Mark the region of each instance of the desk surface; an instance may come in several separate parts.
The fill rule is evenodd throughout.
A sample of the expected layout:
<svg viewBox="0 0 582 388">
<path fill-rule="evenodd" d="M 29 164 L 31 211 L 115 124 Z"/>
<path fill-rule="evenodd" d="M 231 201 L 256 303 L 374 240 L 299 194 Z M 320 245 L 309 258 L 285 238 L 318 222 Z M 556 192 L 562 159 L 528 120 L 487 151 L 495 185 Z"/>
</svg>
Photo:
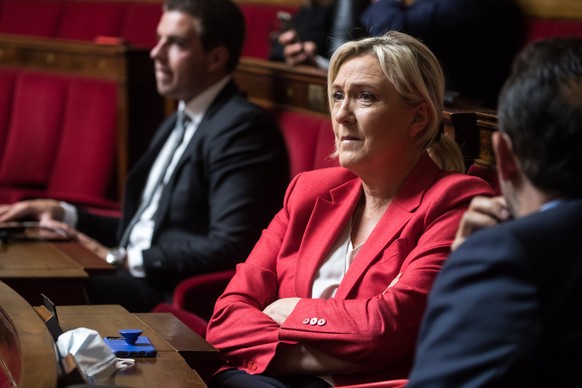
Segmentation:
<svg viewBox="0 0 582 388">
<path fill-rule="evenodd" d="M 126 328 L 136 328 L 144 331 L 143 335 L 148 336 L 157 351 L 157 356 L 153 358 L 138 358 L 135 366 L 117 373 L 114 378 L 113 385 L 132 387 L 158 386 L 177 387 L 205 387 L 204 382 L 196 372 L 187 363 L 184 356 L 195 355 L 192 359 L 198 358 L 197 362 L 218 360 L 218 351 L 209 344 L 202 338 L 188 328 L 171 314 L 157 313 L 131 314 L 121 306 L 113 305 L 88 305 L 86 306 L 57 306 L 57 313 L 60 325 L 64 331 L 70 330 L 78 327 L 86 327 L 98 331 L 101 336 L 119 336 L 118 330 Z"/>
<path fill-rule="evenodd" d="M 69 242 L 15 241 L 11 241 L 0 246 L 0 281 L 3 281 L 20 294 L 32 305 L 37 305 L 41 303 L 40 293 L 44 293 L 57 304 L 84 304 L 83 290 L 86 279 L 90 276 L 115 273 L 115 268 L 97 257 L 78 243 Z"/>
</svg>

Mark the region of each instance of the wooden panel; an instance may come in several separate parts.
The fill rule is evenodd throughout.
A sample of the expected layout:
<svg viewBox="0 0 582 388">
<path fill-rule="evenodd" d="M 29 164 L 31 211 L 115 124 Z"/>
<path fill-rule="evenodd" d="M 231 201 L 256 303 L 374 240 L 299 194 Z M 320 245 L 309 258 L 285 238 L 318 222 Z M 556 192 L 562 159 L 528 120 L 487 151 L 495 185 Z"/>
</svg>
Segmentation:
<svg viewBox="0 0 582 388">
<path fill-rule="evenodd" d="M 19 363 L 16 368 L 11 370 L 11 376 L 15 386 L 22 388 L 54 388 L 57 383 L 57 376 L 56 355 L 54 349 L 53 340 L 46 326 L 38 316 L 32 307 L 19 295 L 4 283 L 0 281 L 0 341 L 0 348 L 2 348 L 2 361 L 7 361 L 5 357 L 17 357 Z"/>
<path fill-rule="evenodd" d="M 479 156 L 475 161 L 476 164 L 486 167 L 493 167 L 496 165 L 495 158 L 492 147 L 492 133 L 498 129 L 497 124 L 497 118 L 494 111 L 484 111 L 482 112 L 476 112 L 476 121 L 479 132 L 480 145 L 479 146 Z"/>
<path fill-rule="evenodd" d="M 326 72 L 310 67 L 291 67 L 281 63 L 274 62 L 251 58 L 243 58 L 240 63 L 235 73 L 235 79 L 240 88 L 248 94 L 252 101 L 264 106 L 311 112 L 325 115 L 329 114 L 327 103 L 326 80 Z"/>
</svg>

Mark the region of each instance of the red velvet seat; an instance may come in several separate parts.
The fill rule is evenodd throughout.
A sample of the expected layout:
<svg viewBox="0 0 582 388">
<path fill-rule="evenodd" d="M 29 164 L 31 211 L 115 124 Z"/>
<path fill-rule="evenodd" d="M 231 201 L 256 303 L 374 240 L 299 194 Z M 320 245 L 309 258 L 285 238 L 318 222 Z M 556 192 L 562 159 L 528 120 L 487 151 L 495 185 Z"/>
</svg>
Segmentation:
<svg viewBox="0 0 582 388">
<path fill-rule="evenodd" d="M 290 168 L 290 177 L 293 177 L 300 172 L 313 169 L 315 154 L 317 147 L 318 134 L 323 120 L 329 120 L 318 116 L 289 111 L 275 111 L 275 115 L 281 129 L 287 148 L 289 156 Z"/>
<path fill-rule="evenodd" d="M 15 83 L 17 72 L 13 70 L 0 69 L 0 155 L 4 154 L 6 138 L 8 133 L 9 125 L 12 115 L 13 100 Z"/>
<path fill-rule="evenodd" d="M 242 56 L 252 57 L 256 58 L 267 59 L 269 55 L 272 41 L 274 35 L 277 31 L 279 27 L 279 23 L 276 16 L 278 11 L 284 11 L 292 13 L 296 11 L 297 7 L 293 6 L 283 6 L 276 3 L 272 5 L 247 3 L 238 3 L 245 18 L 247 28 L 244 46 L 243 45 Z"/>
<path fill-rule="evenodd" d="M 68 39 L 92 41 L 99 36 L 103 36 L 120 37 L 125 13 L 126 4 L 119 2 L 98 2 L 84 1 L 80 2 L 72 1 L 68 1 L 64 9 L 63 14 L 56 37 L 63 39 Z"/>
<path fill-rule="evenodd" d="M 4 0 L 2 12 L 0 15 L 0 33 L 9 34 L 33 36 L 55 37 L 60 23 L 65 1 L 54 0 L 52 1 L 34 0 Z"/>
<path fill-rule="evenodd" d="M 152 311 L 155 312 L 171 312 L 186 325 L 199 334 L 204 337 L 206 333 L 206 324 L 212 315 L 215 302 L 222 293 L 233 276 L 234 276 L 235 270 L 227 270 L 218 272 L 198 275 L 189 278 L 179 283 L 174 291 L 172 304 L 163 303 L 156 306 Z"/>
<path fill-rule="evenodd" d="M 117 147 L 117 91 L 115 83 L 111 81 L 88 79 L 75 76 L 70 82 L 66 103 L 61 137 L 47 189 L 49 197 L 92 206 L 116 205 L 115 199 L 117 195 L 116 185 Z M 109 205 L 101 199 L 109 198 L 113 201 Z"/>
<path fill-rule="evenodd" d="M 1 156 L 0 169 L 0 186 L 5 187 L 13 185 L 29 188 L 33 190 L 46 187 L 55 158 L 61 134 L 67 89 L 69 83 L 67 78 L 32 72 L 21 72 L 16 79 L 12 116 L 4 152 Z"/>
<path fill-rule="evenodd" d="M 333 132 L 332 123 L 330 118 L 322 121 L 318 133 L 317 144 L 314 157 L 313 169 L 317 169 L 331 167 L 335 167 L 339 166 L 339 161 L 335 158 L 331 156 L 335 150 L 335 136 Z"/>
<path fill-rule="evenodd" d="M 526 20 L 526 31 L 525 42 L 529 42 L 548 37 L 565 36 L 582 37 L 582 20 L 568 19 L 560 19 L 538 18 L 531 17 Z"/>
<path fill-rule="evenodd" d="M 161 3 L 151 3 L 133 2 L 128 3 L 123 24 L 121 35 L 127 42 L 134 46 L 153 48 L 157 41 L 156 34 L 157 26 L 162 14 L 162 7 Z"/>
</svg>

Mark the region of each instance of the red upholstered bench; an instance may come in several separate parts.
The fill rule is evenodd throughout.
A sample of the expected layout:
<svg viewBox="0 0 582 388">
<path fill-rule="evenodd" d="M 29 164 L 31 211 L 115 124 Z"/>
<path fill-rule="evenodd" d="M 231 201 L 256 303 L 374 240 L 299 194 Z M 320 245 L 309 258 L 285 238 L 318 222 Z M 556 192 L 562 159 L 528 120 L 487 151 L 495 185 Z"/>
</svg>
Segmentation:
<svg viewBox="0 0 582 388">
<path fill-rule="evenodd" d="M 142 2 L 129 0 L 125 1 L 73 0 L 0 0 L 0 34 L 20 35 L 74 40 L 93 41 L 97 38 L 103 36 L 120 38 L 132 45 L 140 47 L 153 47 L 156 42 L 156 27 L 162 13 L 162 0 L 158 2 Z"/>
<path fill-rule="evenodd" d="M 68 79 L 64 77 L 47 76 L 41 73 L 31 72 L 20 72 L 16 77 L 11 118 L 4 151 L 0 158 L 0 198 L 6 196 L 11 197 L 16 194 L 7 194 L 13 187 L 21 190 L 17 195 L 24 195 L 28 191 L 35 193 L 46 188 L 61 136 L 64 107 L 68 86 Z"/>
<path fill-rule="evenodd" d="M 238 3 L 242 11 L 245 18 L 247 29 L 245 43 L 243 47 L 242 55 L 250 57 L 268 59 L 270 51 L 272 38 L 279 28 L 279 24 L 276 16 L 279 11 L 283 11 L 293 13 L 297 10 L 297 6 L 282 5 L 276 2 L 270 4 L 264 3 L 260 4 L 253 2 L 247 3 L 240 0 Z"/>
<path fill-rule="evenodd" d="M 10 72 L 3 69 L 0 73 L 0 109 L 5 110 L 7 121 L 0 129 L 0 138 L 3 151 L 0 157 L 0 202 L 10 202 L 32 197 L 45 196 L 93 205 L 114 206 L 118 203 L 112 200 L 118 194 L 109 192 L 115 177 L 117 142 L 117 90 L 112 82 L 104 80 L 93 80 L 84 78 L 29 71 Z M 10 89 L 12 98 L 5 98 Z"/>
<path fill-rule="evenodd" d="M 290 161 L 290 178 L 301 172 L 318 168 L 333 166 L 337 166 L 337 161 L 328 158 L 333 150 L 333 133 L 330 125 L 328 125 L 330 119 L 328 116 L 305 113 L 287 110 L 276 110 L 274 113 L 281 129 L 286 143 Z"/>
<path fill-rule="evenodd" d="M 548 37 L 565 36 L 582 37 L 582 20 L 578 19 L 566 19 L 560 18 L 554 19 L 535 17 L 526 18 L 526 32 L 525 41 L 529 42 Z"/>
</svg>

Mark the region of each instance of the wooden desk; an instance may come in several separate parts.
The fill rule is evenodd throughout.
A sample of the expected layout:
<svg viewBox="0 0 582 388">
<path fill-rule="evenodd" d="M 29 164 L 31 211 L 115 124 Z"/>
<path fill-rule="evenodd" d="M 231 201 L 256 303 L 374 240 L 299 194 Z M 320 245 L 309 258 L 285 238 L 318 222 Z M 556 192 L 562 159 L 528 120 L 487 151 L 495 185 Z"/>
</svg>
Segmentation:
<svg viewBox="0 0 582 388">
<path fill-rule="evenodd" d="M 57 377 L 56 358 L 53 339 L 44 323 L 39 317 L 29 303 L 5 283 L 0 282 L 0 386 L 10 386 L 10 383 L 21 388 L 44 388 L 57 387 Z"/>
<path fill-rule="evenodd" d="M 6 283 L 32 305 L 42 304 L 41 293 L 46 295 L 58 305 L 77 304 L 86 304 L 84 289 L 87 278 L 91 275 L 108 274 L 115 274 L 115 268 L 100 259 L 77 243 L 63 242 L 9 241 L 8 243 L 0 246 L 0 280 Z"/>
<path fill-rule="evenodd" d="M 112 384 L 130 387 L 154 386 L 181 387 L 204 387 L 205 385 L 198 373 L 194 372 L 191 368 L 202 371 L 201 375 L 208 374 L 208 365 L 218 366 L 219 354 L 217 350 L 209 344 L 201 337 L 189 329 L 173 315 L 165 313 L 154 313 L 132 314 L 119 305 L 88 305 L 86 306 L 57 306 L 57 313 L 61 327 L 65 331 L 80 327 L 86 327 L 98 331 L 101 336 L 119 336 L 118 330 L 125 328 L 136 328 L 144 331 L 144 335 L 148 336 L 158 353 L 154 359 L 138 358 L 135 366 L 117 373 Z"/>
</svg>

